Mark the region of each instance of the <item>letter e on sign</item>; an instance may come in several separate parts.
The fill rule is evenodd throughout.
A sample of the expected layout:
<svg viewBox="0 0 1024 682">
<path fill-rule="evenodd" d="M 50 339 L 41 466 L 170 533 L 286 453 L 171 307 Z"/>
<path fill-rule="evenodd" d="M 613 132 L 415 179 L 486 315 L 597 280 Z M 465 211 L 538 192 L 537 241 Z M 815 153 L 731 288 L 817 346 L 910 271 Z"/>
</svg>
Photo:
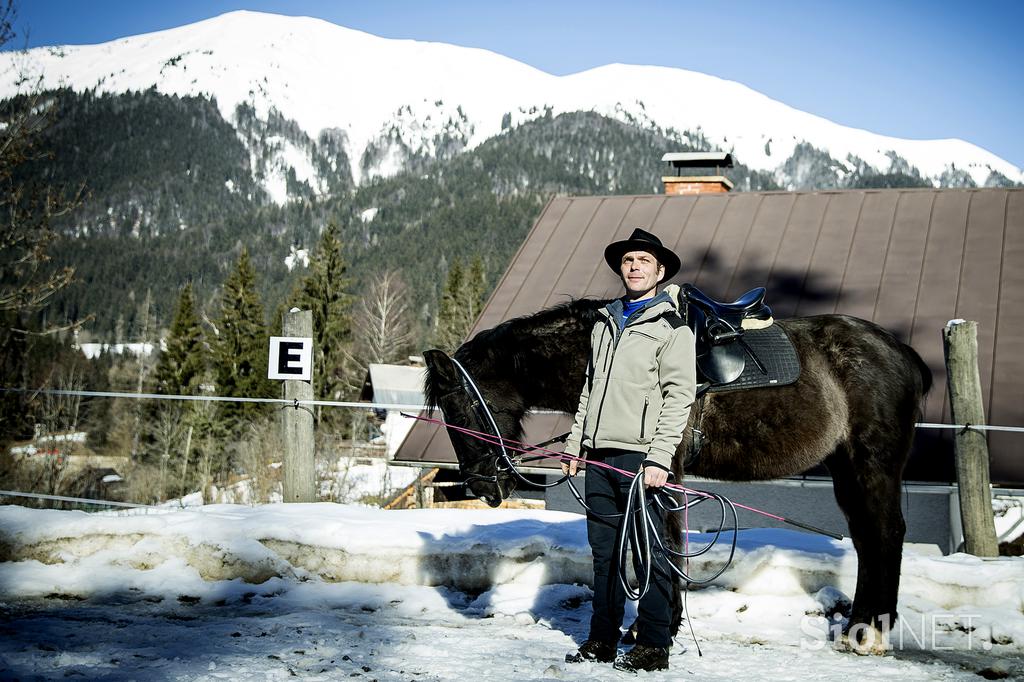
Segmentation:
<svg viewBox="0 0 1024 682">
<path fill-rule="evenodd" d="M 268 369 L 268 378 L 279 380 L 295 380 L 310 381 L 312 374 L 312 338 L 292 337 L 270 337 L 270 343 Z"/>
</svg>

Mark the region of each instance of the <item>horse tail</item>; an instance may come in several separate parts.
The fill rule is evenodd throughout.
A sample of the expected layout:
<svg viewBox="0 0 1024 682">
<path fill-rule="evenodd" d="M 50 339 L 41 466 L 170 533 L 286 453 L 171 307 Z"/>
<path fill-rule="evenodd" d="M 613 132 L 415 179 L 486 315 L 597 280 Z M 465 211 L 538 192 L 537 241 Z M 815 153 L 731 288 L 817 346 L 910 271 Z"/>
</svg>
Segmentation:
<svg viewBox="0 0 1024 682">
<path fill-rule="evenodd" d="M 922 382 L 922 389 L 921 393 L 922 397 L 928 394 L 932 387 L 933 383 L 933 377 L 931 369 L 924 361 L 914 348 L 908 345 L 904 344 L 905 352 L 909 355 L 911 360 L 916 366 L 920 374 Z"/>
</svg>

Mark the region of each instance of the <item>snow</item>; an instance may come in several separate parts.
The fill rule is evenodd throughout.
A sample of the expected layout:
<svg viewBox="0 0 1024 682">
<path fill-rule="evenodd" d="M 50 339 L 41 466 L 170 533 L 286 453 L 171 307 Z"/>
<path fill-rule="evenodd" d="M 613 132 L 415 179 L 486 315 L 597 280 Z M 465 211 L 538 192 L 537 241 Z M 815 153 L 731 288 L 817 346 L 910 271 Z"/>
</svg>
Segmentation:
<svg viewBox="0 0 1024 682">
<path fill-rule="evenodd" d="M 258 506 L 217 505 L 194 508 L 92 513 L 0 507 L 0 630 L 0 666 L 13 678 L 81 676 L 90 679 L 274 679 L 296 676 L 309 679 L 447 680 L 452 679 L 623 679 L 607 665 L 566 665 L 562 658 L 585 638 L 590 612 L 590 558 L 582 515 L 528 510 L 388 510 L 321 503 Z M 704 653 L 699 657 L 685 625 L 675 641 L 670 672 L 647 676 L 656 679 L 744 679 L 754 671 L 763 679 L 847 681 L 851 678 L 918 680 L 977 679 L 977 674 L 1024 675 L 1024 558 L 984 560 L 964 555 L 932 557 L 906 552 L 900 598 L 901 619 L 890 633 L 891 655 L 863 658 L 838 651 L 826 635 L 838 625 L 832 610 L 852 596 L 857 562 L 849 542 L 775 529 L 741 531 L 735 563 L 714 586 L 688 593 L 689 621 Z M 721 564 L 727 548 L 718 546 L 689 568 L 700 574 Z M 691 544 L 708 539 L 695 533 Z"/>
<path fill-rule="evenodd" d="M 270 200 L 277 205 L 284 205 L 288 201 L 286 169 L 281 169 L 275 165 L 270 167 L 269 171 L 263 179 L 261 185 L 266 192 Z"/>
<path fill-rule="evenodd" d="M 20 456 L 33 456 L 41 451 L 45 453 L 53 451 L 57 444 L 66 443 L 85 443 L 88 436 L 87 432 L 75 432 L 48 434 L 44 434 L 40 432 L 37 425 L 37 431 L 35 437 L 34 442 L 21 446 L 13 446 L 9 448 L 9 452 L 13 455 Z"/>
<path fill-rule="evenodd" d="M 512 113 L 515 125 L 550 112 L 593 111 L 625 120 L 680 130 L 697 130 L 753 168 L 770 171 L 790 155 L 797 142 L 808 141 L 843 162 L 851 153 L 882 171 L 888 170 L 893 150 L 928 177 L 938 177 L 952 162 L 982 185 L 992 169 L 1016 181 L 1024 180 L 1023 171 L 992 153 L 961 140 L 906 140 L 846 127 L 793 108 L 735 82 L 676 68 L 613 64 L 559 78 L 486 50 L 419 41 L 385 39 L 316 19 L 237 11 L 186 26 L 97 45 L 49 47 L 0 54 L 0 97 L 17 93 L 21 75 L 42 76 L 46 87 L 98 88 L 102 93 L 146 89 L 154 84 L 160 92 L 182 95 L 213 94 L 226 120 L 231 120 L 236 104 L 249 102 L 263 119 L 272 107 L 296 122 L 314 140 L 322 129 L 337 128 L 345 133 L 355 181 L 401 169 L 402 145 L 413 152 L 433 153 L 439 135 L 450 135 L 472 147 L 500 133 L 503 115 Z M 371 145 L 383 150 L 379 165 L 364 174 L 360 164 L 364 151 Z M 308 172 L 304 161 L 288 155 L 300 179 Z M 276 201 L 282 198 L 276 186 L 267 188 Z M 772 156 L 765 154 L 765 142 L 770 140 Z"/>
<path fill-rule="evenodd" d="M 289 255 L 284 258 L 284 263 L 290 272 L 295 266 L 308 267 L 309 263 L 309 250 L 292 245 L 290 249 Z"/>
<path fill-rule="evenodd" d="M 270 136 L 264 142 L 271 155 L 263 168 L 264 176 L 261 184 L 272 201 L 281 206 L 289 201 L 287 176 L 290 168 L 294 173 L 296 181 L 300 183 L 306 182 L 316 193 L 322 193 L 324 189 L 323 183 L 319 177 L 308 153 L 288 139 L 280 136 Z"/>
<path fill-rule="evenodd" d="M 359 216 L 361 221 L 365 224 L 373 221 L 379 211 L 379 207 L 372 207 L 361 211 Z"/>
<path fill-rule="evenodd" d="M 108 343 L 95 343 L 91 342 L 78 344 L 82 353 L 89 359 L 94 359 L 104 352 L 120 355 L 129 353 L 137 356 L 141 354 L 148 357 L 153 353 L 155 346 L 151 343 L 116 343 L 112 344 Z"/>
<path fill-rule="evenodd" d="M 329 463 L 321 463 L 322 469 L 318 473 L 320 499 L 343 503 L 358 503 L 367 500 L 386 501 L 415 481 L 421 470 L 415 467 L 393 466 L 381 457 L 354 457 L 338 456 Z M 250 505 L 267 502 L 279 503 L 283 501 L 283 487 L 279 470 L 282 466 L 282 462 L 273 462 L 268 465 L 269 470 L 263 480 L 255 481 L 249 476 L 223 487 L 211 486 L 205 493 L 196 491 L 181 498 L 167 501 L 163 505 L 176 508 L 200 506 L 206 504 L 241 504 Z M 266 489 L 262 491 L 261 482 Z"/>
<path fill-rule="evenodd" d="M 1024 496 L 1016 495 L 995 495 L 992 502 L 994 514 L 994 520 L 997 537 L 1000 542 L 1007 542 L 1015 540 L 1024 534 Z"/>
<path fill-rule="evenodd" d="M 369 498 L 385 501 L 414 482 L 420 473 L 420 468 L 401 466 L 393 466 L 383 459 L 373 458 L 339 457 L 330 474 L 322 484 L 323 488 L 321 498 L 344 502 L 357 502 Z M 389 456 L 393 455 L 399 444 L 395 444 L 392 438 L 385 436 Z"/>
</svg>

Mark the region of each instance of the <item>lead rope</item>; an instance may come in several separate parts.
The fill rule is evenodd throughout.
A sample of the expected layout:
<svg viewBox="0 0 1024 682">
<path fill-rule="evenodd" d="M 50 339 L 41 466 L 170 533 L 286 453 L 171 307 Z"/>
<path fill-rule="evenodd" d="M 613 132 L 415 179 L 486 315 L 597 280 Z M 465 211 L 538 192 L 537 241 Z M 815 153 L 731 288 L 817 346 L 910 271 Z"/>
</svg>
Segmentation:
<svg viewBox="0 0 1024 682">
<path fill-rule="evenodd" d="M 589 512 L 603 518 L 620 518 L 618 576 L 628 599 L 639 600 L 647 593 L 656 556 L 652 548 L 651 537 L 655 539 L 656 546 L 661 555 L 670 555 L 686 560 L 703 554 L 718 542 L 726 524 L 726 504 L 731 508 L 734 522 L 729 558 L 720 570 L 709 578 L 695 579 L 670 561 L 666 562 L 674 573 L 689 584 L 707 584 L 721 576 L 730 565 L 734 556 L 738 534 L 738 516 L 732 503 L 722 496 L 712 493 L 691 503 L 685 500 L 683 505 L 665 503 L 663 496 L 673 499 L 666 493 L 657 493 L 652 500 L 648 500 L 642 475 L 634 475 L 627 497 L 626 512 L 612 515 L 601 514 L 591 509 L 568 475 L 552 484 L 535 484 L 519 474 L 510 456 L 493 415 L 471 375 L 457 359 L 450 358 L 475 396 L 476 402 L 489 422 L 501 451 L 500 459 L 506 472 L 512 473 L 527 483 L 551 487 L 566 481 L 578 502 Z M 722 507 L 722 518 L 714 538 L 701 549 L 692 554 L 686 549 L 682 552 L 677 552 L 665 546 L 651 513 L 651 506 L 655 502 L 668 514 L 689 508 L 708 499 L 717 499 Z M 629 582 L 627 572 L 627 538 L 632 546 L 638 574 L 638 588 L 634 589 Z"/>
<path fill-rule="evenodd" d="M 738 538 L 738 507 L 761 515 L 839 540 L 844 539 L 841 535 L 749 506 L 735 503 L 720 494 L 686 488 L 678 484 L 668 484 L 654 495 L 654 502 L 667 512 L 684 512 L 684 552 L 676 552 L 664 546 L 660 533 L 653 533 L 658 547 L 664 553 L 682 559 L 686 569 L 680 569 L 671 562 L 667 562 L 672 571 L 685 582 L 683 597 L 683 612 L 699 655 L 703 656 L 688 613 L 688 593 L 690 584 L 708 584 L 722 575 L 733 562 Z M 528 484 L 546 488 L 567 481 L 574 497 L 589 512 L 604 518 L 623 518 L 632 514 L 601 515 L 590 509 L 567 474 L 554 484 L 537 484 L 522 476 L 508 457 L 505 442 L 512 443 L 509 449 L 522 453 L 539 451 L 539 456 L 562 461 L 572 460 L 587 461 L 582 458 L 546 449 L 543 444 L 531 445 L 521 442 L 454 425 L 432 418 L 403 413 L 406 417 L 443 426 L 447 429 L 462 433 L 487 443 L 496 444 L 495 439 L 502 444 L 502 454 L 495 457 L 505 457 L 512 473 Z M 712 539 L 700 549 L 690 552 L 689 546 L 688 509 L 711 499 L 718 501 L 722 512 L 718 529 Z M 727 521 L 727 511 L 732 515 L 732 537 L 729 556 L 720 570 L 708 578 L 694 579 L 689 573 L 689 559 L 702 555 L 719 542 Z M 650 539 L 649 529 L 657 530 L 651 517 L 642 476 L 594 460 L 588 464 L 612 470 L 633 479 L 629 493 L 630 502 L 627 506 L 627 512 L 635 507 L 635 513 L 643 516 L 644 538 Z M 639 547 L 640 573 L 649 575 L 652 554 L 649 542 Z M 620 574 L 625 592 L 643 596 L 647 588 L 640 592 L 631 588 Z M 676 503 L 669 490 L 682 492 L 683 504 Z M 626 565 L 625 546 L 620 543 L 620 567 Z M 486 477 L 477 475 L 478 478 L 496 481 L 498 476 Z M 497 427 L 493 417 L 488 415 L 496 432 Z M 666 504 L 661 496 L 667 497 L 674 503 Z M 468 377 L 466 370 L 460 366 L 460 370 Z M 637 496 L 642 502 L 636 506 Z M 480 403 L 489 411 L 485 403 Z M 646 580 L 649 587 L 649 576 Z"/>
<path fill-rule="evenodd" d="M 548 458 L 563 462 L 574 460 L 618 472 L 630 478 L 635 477 L 635 473 L 616 468 L 599 461 L 591 461 L 561 452 L 549 450 L 536 445 L 530 445 L 513 439 L 503 438 L 503 442 L 513 444 L 507 448 L 521 453 L 530 452 L 540 452 Z M 812 525 L 746 505 L 729 501 L 734 507 L 755 513 L 768 518 L 841 541 L 845 536 Z M 408 413 L 401 413 L 405 417 L 441 426 L 449 430 L 464 434 L 487 443 L 497 444 L 495 436 L 482 432 L 448 423 L 441 420 Z M 678 484 L 666 483 L 665 489 L 684 493 L 703 499 L 719 499 L 728 500 L 724 496 L 696 489 L 686 488 Z M 529 485 L 545 487 L 525 479 Z M 481 477 L 493 482 L 495 477 Z M 699 503 L 699 500 L 688 504 L 692 507 Z"/>
<path fill-rule="evenodd" d="M 684 583 L 683 612 L 699 656 L 703 656 L 688 613 L 688 592 L 691 584 L 706 585 L 717 579 L 728 569 L 734 559 L 738 535 L 738 515 L 735 503 L 721 495 L 705 491 L 692 502 L 688 499 L 686 489 L 681 487 L 684 499 L 681 505 L 663 488 L 658 490 L 652 500 L 648 500 L 641 473 L 621 472 L 632 477 L 624 513 L 608 515 L 596 512 L 589 507 L 568 474 L 551 484 L 540 484 L 525 478 L 517 469 L 490 409 L 468 371 L 454 358 L 450 358 L 462 375 L 465 385 L 471 389 L 476 398 L 474 405 L 482 410 L 493 431 L 493 436 L 459 427 L 446 426 L 499 446 L 502 454 L 496 456 L 495 469 L 498 470 L 498 460 L 503 464 L 501 471 L 512 474 L 521 482 L 542 488 L 549 488 L 567 482 L 574 497 L 588 512 L 603 518 L 620 518 L 618 577 L 628 599 L 639 601 L 650 588 L 651 575 L 658 557 L 670 555 L 682 560 L 686 568 L 681 570 L 673 561 L 662 560 Z M 713 539 L 696 551 L 689 552 L 688 509 L 709 499 L 714 499 L 719 502 L 722 512 L 718 528 Z M 702 555 L 718 543 L 727 523 L 727 511 L 731 511 L 733 524 L 729 556 L 718 571 L 709 577 L 697 580 L 689 575 L 689 559 Z M 680 553 L 666 546 L 651 513 L 652 502 L 657 504 L 667 514 L 684 511 L 684 549 Z M 633 549 L 638 585 L 635 590 L 630 584 L 626 568 L 629 546 Z M 545 450 L 543 446 L 562 437 L 533 446 L 525 444 L 527 449 L 513 448 L 522 452 L 539 451 L 564 461 L 565 454 Z M 811 530 L 835 537 L 833 533 L 754 509 L 765 515 Z M 703 418 L 704 396 L 700 395 L 698 407 L 698 426 Z M 658 552 L 652 548 L 651 539 L 653 534 Z M 664 497 L 672 500 L 672 504 L 665 504 Z"/>
</svg>

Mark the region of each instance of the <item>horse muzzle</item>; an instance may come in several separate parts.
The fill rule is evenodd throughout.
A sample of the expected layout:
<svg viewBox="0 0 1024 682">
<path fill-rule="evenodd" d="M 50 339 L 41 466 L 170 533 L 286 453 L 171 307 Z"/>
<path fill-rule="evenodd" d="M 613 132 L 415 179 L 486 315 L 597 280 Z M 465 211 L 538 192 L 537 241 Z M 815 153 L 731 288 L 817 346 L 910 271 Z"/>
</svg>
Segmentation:
<svg viewBox="0 0 1024 682">
<path fill-rule="evenodd" d="M 491 507 L 498 507 L 504 499 L 510 496 L 515 489 L 515 480 L 506 474 L 499 473 L 495 476 L 491 477 L 478 476 L 478 477 L 469 476 L 466 484 L 470 494 L 483 501 Z"/>
</svg>

